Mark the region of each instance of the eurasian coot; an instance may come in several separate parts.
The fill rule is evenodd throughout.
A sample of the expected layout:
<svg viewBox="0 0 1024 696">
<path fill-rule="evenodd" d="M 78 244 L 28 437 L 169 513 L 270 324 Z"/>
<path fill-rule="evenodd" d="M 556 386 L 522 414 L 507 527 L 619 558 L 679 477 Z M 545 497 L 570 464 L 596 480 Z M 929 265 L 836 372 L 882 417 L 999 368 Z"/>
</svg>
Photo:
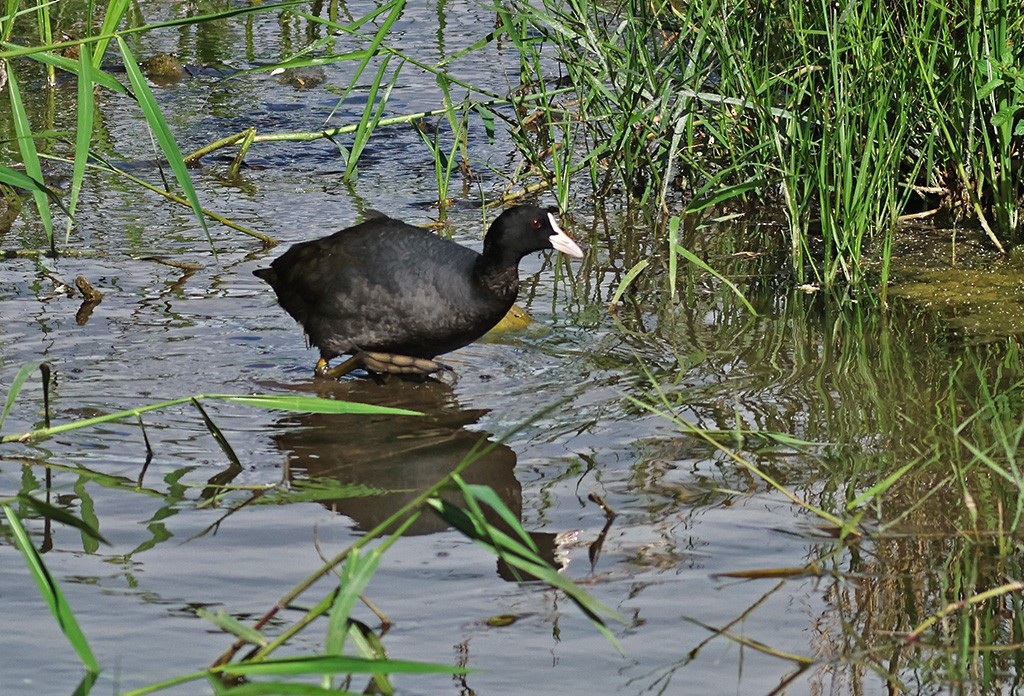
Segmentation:
<svg viewBox="0 0 1024 696">
<path fill-rule="evenodd" d="M 576 258 L 583 256 L 580 248 L 558 225 L 553 215 L 542 208 L 524 205 L 508 209 L 495 220 L 485 237 L 482 254 L 404 222 L 380 215 L 324 238 L 296 244 L 268 267 L 253 272 L 272 286 L 282 307 L 303 326 L 310 343 L 321 350 L 315 374 L 336 377 L 358 367 L 379 373 L 429 374 L 446 368 L 432 358 L 459 348 L 479 338 L 501 320 L 516 299 L 519 287 L 518 264 L 524 255 L 550 247 Z M 352 358 L 331 369 L 328 363 L 333 357 L 349 354 Z"/>
</svg>

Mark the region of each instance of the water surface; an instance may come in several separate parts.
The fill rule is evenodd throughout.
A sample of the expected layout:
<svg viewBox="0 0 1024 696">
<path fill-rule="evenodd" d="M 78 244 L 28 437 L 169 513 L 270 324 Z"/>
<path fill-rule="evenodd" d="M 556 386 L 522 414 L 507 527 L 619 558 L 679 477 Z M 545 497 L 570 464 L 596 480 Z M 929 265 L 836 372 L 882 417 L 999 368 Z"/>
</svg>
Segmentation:
<svg viewBox="0 0 1024 696">
<path fill-rule="evenodd" d="M 26 362 L 46 360 L 55 372 L 50 404 L 56 423 L 201 393 L 295 393 L 371 402 L 424 411 L 425 418 L 295 415 L 213 403 L 206 406 L 243 465 L 237 471 L 190 404 L 144 415 L 145 432 L 131 419 L 0 450 L 0 491 L 30 493 L 95 521 L 110 545 L 97 545 L 67 526 L 28 522 L 104 668 L 94 694 L 130 689 L 208 666 L 231 640 L 194 614 L 199 606 L 253 621 L 296 584 L 423 488 L 442 477 L 481 439 L 499 443 L 466 477 L 495 488 L 541 545 L 559 553 L 568 575 L 629 620 L 613 627 L 620 653 L 561 594 L 537 584 L 514 582 L 489 553 L 426 517 L 388 553 L 367 594 L 395 622 L 383 638 L 390 656 L 464 665 L 477 671 L 467 676 L 395 677 L 402 694 L 768 693 L 788 679 L 788 694 L 882 690 L 886 680 L 860 662 L 840 663 L 866 642 L 884 641 L 945 604 L 940 578 L 922 575 L 928 556 L 954 557 L 957 493 L 954 486 L 914 509 L 912 485 L 863 518 L 866 524 L 909 509 L 902 529 L 927 528 L 938 535 L 912 551 L 891 536 L 845 545 L 821 521 L 722 451 L 635 403 L 666 400 L 676 416 L 707 429 L 782 432 L 812 445 L 724 438 L 724 442 L 805 501 L 833 513 L 902 464 L 928 458 L 919 442 L 934 422 L 921 415 L 949 396 L 951 365 L 974 359 L 983 371 L 1007 357 L 1006 331 L 965 335 L 899 295 L 889 310 L 804 294 L 776 279 L 765 262 L 742 255 L 761 235 L 756 222 L 689 240 L 740 282 L 760 313 L 755 318 L 708 276 L 683 268 L 674 301 L 667 302 L 663 252 L 631 218 L 613 213 L 598 224 L 582 196 L 566 226 L 592 248 L 583 264 L 538 255 L 524 260 L 521 303 L 534 319 L 530 328 L 490 337 L 447 357 L 458 378 L 449 382 L 316 381 L 301 332 L 252 273 L 292 243 L 352 225 L 369 206 L 420 224 L 438 219 L 432 157 L 411 126 L 395 126 L 374 135 L 353 182 L 344 182 L 337 147 L 329 141 L 257 145 L 237 181 L 226 176 L 227 159 L 213 156 L 193 176 L 205 206 L 282 241 L 276 250 L 224 227 L 211 227 L 217 257 L 190 212 L 105 174 L 92 177 L 64 257 L 6 259 L 0 285 L 0 369 L 5 386 Z M 259 72 L 227 80 L 220 68 L 155 90 L 184 152 L 252 125 L 262 133 L 322 129 L 355 66 L 327 65 L 323 84 L 300 90 Z M 7 694 L 72 693 L 83 674 L 14 549 L 0 545 L 0 589 L 7 607 L 0 675 Z M 240 23 L 165 31 L 138 38 L 138 55 L 172 51 L 188 63 L 246 68 L 273 61 L 320 30 L 259 17 L 242 32 Z M 392 37 L 402 50 L 434 63 L 473 43 L 494 18 L 481 4 L 450 2 L 407 8 Z M 472 120 L 469 141 L 478 178 L 456 189 L 460 201 L 447 212 L 448 231 L 460 242 L 479 248 L 483 216 L 476 203 L 501 193 L 518 163 L 501 128 L 492 143 Z M 125 98 L 108 95 L 101 106 L 103 149 L 149 180 L 158 181 L 144 123 Z M 517 57 L 496 45 L 457 61 L 453 69 L 500 92 L 516 87 Z M 439 107 L 441 95 L 432 77 L 407 65 L 387 109 L 391 115 Z M 18 399 L 3 432 L 18 432 L 42 425 L 42 391 L 34 380 Z M 239 491 L 209 505 L 200 484 L 211 482 L 332 492 L 311 498 Z M 83 322 L 80 303 L 54 285 L 83 274 L 106 295 Z M 614 314 L 607 304 L 621 277 L 641 257 L 654 263 Z M 20 220 L 3 241 L 4 248 L 44 247 L 38 224 Z M 813 562 L 819 571 L 740 580 L 724 573 L 803 568 Z M 886 668 L 911 682 L 935 668 L 898 660 Z M 364 109 L 357 93 L 344 101 L 330 123 L 348 123 Z M 182 6 L 144 3 L 147 21 L 169 18 Z M 298 637 L 295 651 L 319 651 L 322 629 Z M 152 261 L 154 255 L 198 265 L 189 272 Z M 519 617 L 511 626 L 491 627 L 486 620 L 502 613 Z M 948 473 L 940 469 L 917 480 L 923 492 Z M 54 128 L 71 128 L 73 112 L 55 111 Z M 817 660 L 805 673 L 781 652 Z M 597 494 L 618 514 L 611 522 L 590 495 Z M 75 85 L 62 81 L 57 98 L 71 100 Z M 193 683 L 169 693 L 197 693 Z"/>
</svg>

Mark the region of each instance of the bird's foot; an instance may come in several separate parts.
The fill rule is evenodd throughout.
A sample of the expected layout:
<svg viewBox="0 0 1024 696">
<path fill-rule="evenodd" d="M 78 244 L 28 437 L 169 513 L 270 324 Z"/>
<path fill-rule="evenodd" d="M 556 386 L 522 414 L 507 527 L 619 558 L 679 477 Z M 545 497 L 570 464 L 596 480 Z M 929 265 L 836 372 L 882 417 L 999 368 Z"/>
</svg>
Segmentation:
<svg viewBox="0 0 1024 696">
<path fill-rule="evenodd" d="M 372 373 L 383 374 L 415 375 L 424 376 L 443 371 L 452 370 L 447 365 L 433 360 L 380 352 L 360 351 L 334 367 L 330 367 L 328 361 L 322 358 L 318 361 L 315 370 L 315 375 L 319 377 L 339 378 L 358 368 L 362 368 Z"/>
<path fill-rule="evenodd" d="M 428 375 L 438 372 L 452 369 L 442 363 L 432 360 L 402 355 L 377 352 L 360 352 L 353 357 L 360 359 L 364 368 L 373 372 L 385 374 L 418 375 Z"/>
</svg>

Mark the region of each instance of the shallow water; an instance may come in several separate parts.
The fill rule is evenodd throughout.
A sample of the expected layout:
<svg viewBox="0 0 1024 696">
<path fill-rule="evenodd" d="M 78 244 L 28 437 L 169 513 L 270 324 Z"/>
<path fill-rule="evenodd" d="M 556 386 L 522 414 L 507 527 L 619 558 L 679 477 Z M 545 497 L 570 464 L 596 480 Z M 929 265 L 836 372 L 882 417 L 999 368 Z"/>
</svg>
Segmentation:
<svg viewBox="0 0 1024 696">
<path fill-rule="evenodd" d="M 192 405 L 181 405 L 143 415 L 151 460 L 139 425 L 129 419 L 0 450 L 0 492 L 30 492 L 94 521 L 110 544 L 96 546 L 69 527 L 28 522 L 104 668 L 93 694 L 134 688 L 208 666 L 231 640 L 194 614 L 199 606 L 254 620 L 300 580 L 458 462 L 482 437 L 501 442 L 466 475 L 497 490 L 541 545 L 557 546 L 570 576 L 629 620 L 611 627 L 622 646 L 618 653 L 563 596 L 539 585 L 510 582 L 490 554 L 427 518 L 388 552 L 367 593 L 395 622 L 383 639 L 390 656 L 465 665 L 477 671 L 467 676 L 394 677 L 402 694 L 658 693 L 767 693 L 791 676 L 787 693 L 878 692 L 886 681 L 861 663 L 841 664 L 865 640 L 909 629 L 906 618 L 892 618 L 926 557 L 886 538 L 843 547 L 817 519 L 722 452 L 628 400 L 657 401 L 661 392 L 679 416 L 706 428 L 775 431 L 819 444 L 812 446 L 728 442 L 803 500 L 832 511 L 921 451 L 921 409 L 941 398 L 941 382 L 969 344 L 914 304 L 883 313 L 759 283 L 756 263 L 730 260 L 728 242 L 702 241 L 708 254 L 740 277 L 755 276 L 747 289 L 761 315 L 754 318 L 707 278 L 684 268 L 676 303 L 664 303 L 659 249 L 645 246 L 633 221 L 617 218 L 588 232 L 587 207 L 580 205 L 570 232 L 593 246 L 582 265 L 538 256 L 524 260 L 521 302 L 534 319 L 529 328 L 488 338 L 447 357 L 458 376 L 453 383 L 316 382 L 301 333 L 252 272 L 293 243 L 352 224 L 367 206 L 422 224 L 435 218 L 432 159 L 411 127 L 391 127 L 374 136 L 353 185 L 342 183 L 336 147 L 325 141 L 254 146 L 239 182 L 226 180 L 226 163 L 215 157 L 192 175 L 206 206 L 282 241 L 277 249 L 213 225 L 216 259 L 191 213 L 103 175 L 92 178 L 67 248 L 84 254 L 52 260 L 6 259 L 0 285 L 0 366 L 5 387 L 24 363 L 45 359 L 56 373 L 50 404 L 57 423 L 197 393 L 297 393 L 423 410 L 425 418 L 298 415 L 205 403 L 243 466 L 236 472 Z M 327 65 L 325 84 L 301 91 L 258 73 L 227 81 L 215 72 L 157 90 L 184 152 L 255 123 L 262 132 L 318 129 L 350 77 L 352 65 Z M 6 608 L 0 680 L 9 694 L 72 693 L 83 671 L 48 613 L 14 548 L 0 544 L 0 588 Z M 250 33 L 170 31 L 143 39 L 138 55 L 174 50 L 188 62 L 226 61 L 239 68 L 273 59 L 302 33 L 259 18 Z M 435 62 L 473 42 L 493 18 L 482 6 L 460 2 L 409 8 L 394 29 L 403 50 Z M 483 165 L 506 173 L 516 166 L 504 134 L 493 143 L 471 127 L 471 150 L 481 177 L 447 216 L 456 240 L 478 247 L 481 215 L 474 202 L 501 191 L 506 182 Z M 102 107 L 108 150 L 127 163 L 153 159 L 141 120 L 124 98 L 109 97 Z M 498 47 L 458 62 L 460 72 L 505 91 L 518 70 L 515 57 Z M 408 66 L 388 113 L 437 108 L 440 94 L 433 80 Z M 214 480 L 242 486 L 279 483 L 326 494 L 312 500 L 239 491 L 210 506 L 198 485 Z M 23 432 L 42 424 L 41 388 L 33 378 L 20 396 L 2 432 Z M 83 322 L 80 300 L 58 293 L 41 268 L 64 282 L 85 275 L 105 296 Z M 612 291 L 639 254 L 656 263 L 615 315 L 606 308 Z M 803 567 L 818 559 L 825 572 L 740 580 L 722 573 Z M 15 224 L 3 248 L 42 247 L 40 228 L 32 222 Z M 905 520 L 956 537 L 938 513 L 956 492 Z M 916 595 L 922 615 L 944 605 L 939 581 L 922 580 Z M 750 643 L 820 661 L 807 671 Z M 299 635 L 295 651 L 319 651 L 322 631 Z M 893 671 L 911 683 L 928 670 L 896 661 Z M 141 257 L 160 256 L 201 266 L 186 272 Z M 358 117 L 364 105 L 351 98 L 335 122 Z M 502 613 L 520 617 L 510 627 L 491 627 L 486 620 Z M 619 514 L 610 523 L 591 495 L 597 493 Z M 177 4 L 145 5 L 148 12 L 178 12 Z M 383 491 L 375 496 L 354 496 L 353 485 Z M 57 93 L 71 100 L 75 86 L 63 83 Z M 193 683 L 167 693 L 198 693 Z M 135 172 L 158 182 L 151 166 Z"/>
</svg>

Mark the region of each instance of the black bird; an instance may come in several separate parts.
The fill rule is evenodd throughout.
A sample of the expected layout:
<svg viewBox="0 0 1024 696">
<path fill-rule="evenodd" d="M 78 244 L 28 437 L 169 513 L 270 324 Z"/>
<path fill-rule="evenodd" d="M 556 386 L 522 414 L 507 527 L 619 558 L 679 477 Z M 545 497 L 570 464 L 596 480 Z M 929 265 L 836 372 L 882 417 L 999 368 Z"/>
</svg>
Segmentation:
<svg viewBox="0 0 1024 696">
<path fill-rule="evenodd" d="M 482 254 L 418 227 L 381 215 L 323 238 L 295 244 L 267 268 L 256 269 L 253 274 L 271 284 L 282 307 L 302 325 L 310 343 L 321 351 L 314 373 L 320 376 L 338 377 L 360 366 L 370 372 L 426 375 L 447 368 L 432 358 L 470 344 L 498 323 L 514 303 L 519 289 L 518 262 L 527 254 L 551 247 L 577 259 L 584 254 L 546 209 L 522 205 L 507 210 L 494 221 L 484 239 Z M 353 356 L 332 369 L 328 362 L 338 355 Z"/>
</svg>

